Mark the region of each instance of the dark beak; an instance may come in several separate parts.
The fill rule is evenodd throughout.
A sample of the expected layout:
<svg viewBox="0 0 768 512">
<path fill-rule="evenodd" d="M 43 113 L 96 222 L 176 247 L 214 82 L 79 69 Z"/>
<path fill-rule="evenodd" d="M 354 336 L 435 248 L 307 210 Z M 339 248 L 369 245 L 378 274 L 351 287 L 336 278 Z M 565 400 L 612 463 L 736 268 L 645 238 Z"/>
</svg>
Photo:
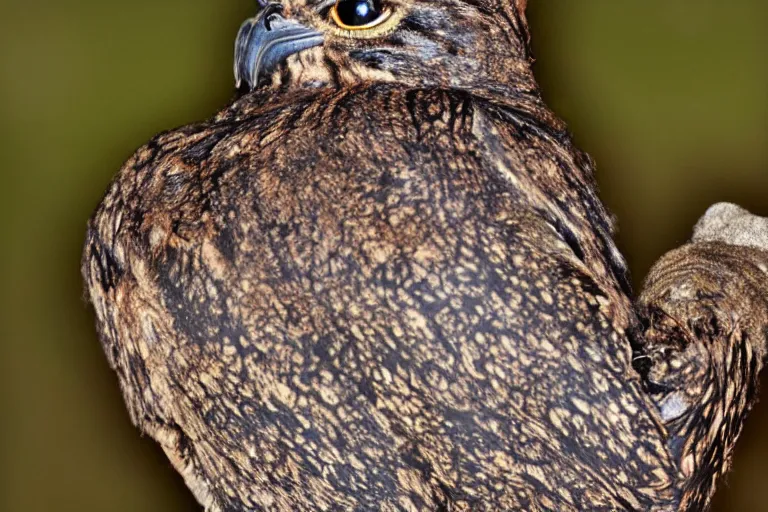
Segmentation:
<svg viewBox="0 0 768 512">
<path fill-rule="evenodd" d="M 240 88 L 244 81 L 250 91 L 257 86 L 259 79 L 274 70 L 276 66 L 289 56 L 300 51 L 323 44 L 323 34 L 282 16 L 282 4 L 270 3 L 265 6 L 256 17 L 246 20 L 242 25 L 236 38 L 234 68 L 236 87 Z"/>
</svg>

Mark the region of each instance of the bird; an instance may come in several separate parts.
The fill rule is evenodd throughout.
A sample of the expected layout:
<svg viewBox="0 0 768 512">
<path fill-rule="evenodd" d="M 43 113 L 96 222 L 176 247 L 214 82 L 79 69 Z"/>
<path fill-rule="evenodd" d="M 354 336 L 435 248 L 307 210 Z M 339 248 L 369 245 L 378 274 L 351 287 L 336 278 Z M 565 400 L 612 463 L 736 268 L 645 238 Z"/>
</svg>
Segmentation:
<svg viewBox="0 0 768 512">
<path fill-rule="evenodd" d="M 81 270 L 104 352 L 117 377 L 132 423 L 161 446 L 205 511 L 275 511 L 700 510 L 708 507 L 718 478 L 727 471 L 738 434 L 755 397 L 768 331 L 768 222 L 730 204 L 712 207 L 697 226 L 692 241 L 660 259 L 635 302 L 626 262 L 614 243 L 615 221 L 598 197 L 593 160 L 575 146 L 566 126 L 544 103 L 535 79 L 525 0 L 289 0 L 262 3 L 256 16 L 244 22 L 236 38 L 234 68 L 238 96 L 211 119 L 157 135 L 125 162 L 88 223 Z"/>
</svg>

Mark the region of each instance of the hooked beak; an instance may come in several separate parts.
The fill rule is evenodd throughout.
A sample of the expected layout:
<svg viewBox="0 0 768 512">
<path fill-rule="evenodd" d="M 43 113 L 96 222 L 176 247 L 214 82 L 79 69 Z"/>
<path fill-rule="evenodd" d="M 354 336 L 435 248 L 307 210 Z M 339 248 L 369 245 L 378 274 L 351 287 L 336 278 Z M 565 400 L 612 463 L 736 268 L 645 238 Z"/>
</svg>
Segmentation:
<svg viewBox="0 0 768 512">
<path fill-rule="evenodd" d="M 324 39 L 322 33 L 282 16 L 282 4 L 271 3 L 266 5 L 256 17 L 246 20 L 242 25 L 236 38 L 234 68 L 236 87 L 240 88 L 244 81 L 250 91 L 257 86 L 259 79 L 274 70 L 277 65 L 293 54 L 322 44 Z"/>
</svg>

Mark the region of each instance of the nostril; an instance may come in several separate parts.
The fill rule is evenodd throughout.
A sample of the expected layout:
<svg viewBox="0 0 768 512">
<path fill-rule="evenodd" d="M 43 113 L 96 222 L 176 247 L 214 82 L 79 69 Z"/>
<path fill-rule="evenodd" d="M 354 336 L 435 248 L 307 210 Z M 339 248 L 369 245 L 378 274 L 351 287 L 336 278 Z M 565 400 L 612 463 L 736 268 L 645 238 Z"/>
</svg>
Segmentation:
<svg viewBox="0 0 768 512">
<path fill-rule="evenodd" d="M 283 11 L 283 5 L 279 3 L 269 2 L 270 3 L 265 2 L 263 6 L 263 11 L 262 18 L 264 21 L 264 26 L 266 30 L 271 31 L 272 29 L 271 25 L 272 17 L 276 15 L 280 16 Z"/>
</svg>

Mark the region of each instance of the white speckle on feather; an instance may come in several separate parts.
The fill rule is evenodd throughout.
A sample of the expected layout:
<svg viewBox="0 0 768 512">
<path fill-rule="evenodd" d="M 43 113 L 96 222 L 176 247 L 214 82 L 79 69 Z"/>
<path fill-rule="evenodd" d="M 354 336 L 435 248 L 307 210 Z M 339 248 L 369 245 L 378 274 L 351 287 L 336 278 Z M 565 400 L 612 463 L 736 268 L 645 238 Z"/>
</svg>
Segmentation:
<svg viewBox="0 0 768 512">
<path fill-rule="evenodd" d="M 670 422 L 680 417 L 688 411 L 690 405 L 679 392 L 675 392 L 664 398 L 660 406 L 661 415 L 664 422 Z"/>
</svg>

